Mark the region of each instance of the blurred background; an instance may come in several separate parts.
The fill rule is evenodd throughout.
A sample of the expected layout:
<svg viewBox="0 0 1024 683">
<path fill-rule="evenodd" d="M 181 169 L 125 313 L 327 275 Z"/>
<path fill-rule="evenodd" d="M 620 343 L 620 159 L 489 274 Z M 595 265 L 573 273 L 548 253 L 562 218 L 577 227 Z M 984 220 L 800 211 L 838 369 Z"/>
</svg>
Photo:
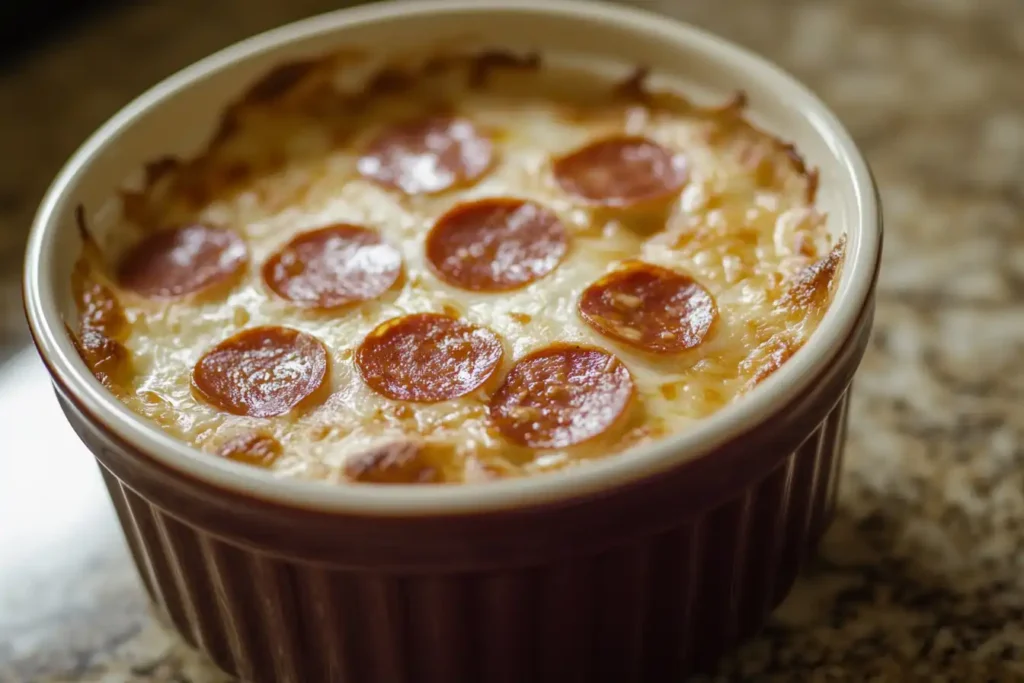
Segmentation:
<svg viewBox="0 0 1024 683">
<path fill-rule="evenodd" d="M 767 633 L 724 664 L 721 680 L 794 681 L 1024 681 L 1024 345 L 1024 0 L 636 0 L 628 2 L 696 24 L 773 59 L 817 91 L 848 126 L 875 170 L 886 213 L 886 243 L 874 338 L 857 381 L 839 515 L 822 552 Z M 21 258 L 27 231 L 40 197 L 63 162 L 96 127 L 148 87 L 199 58 L 264 29 L 350 4 L 339 0 L 87 0 L 0 0 L 0 683 L 39 681 L 211 681 L 220 679 L 150 618 L 90 457 L 64 422 L 26 335 L 20 301 Z"/>
</svg>

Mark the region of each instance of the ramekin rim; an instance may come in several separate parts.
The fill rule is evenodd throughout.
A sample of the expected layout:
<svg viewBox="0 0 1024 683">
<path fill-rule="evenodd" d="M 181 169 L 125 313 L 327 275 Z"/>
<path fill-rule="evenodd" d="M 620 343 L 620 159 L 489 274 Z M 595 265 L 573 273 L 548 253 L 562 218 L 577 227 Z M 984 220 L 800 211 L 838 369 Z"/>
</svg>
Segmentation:
<svg viewBox="0 0 1024 683">
<path fill-rule="evenodd" d="M 25 307 L 33 340 L 54 378 L 106 428 L 145 456 L 182 473 L 215 486 L 276 503 L 319 510 L 384 515 L 472 513 L 542 504 L 615 488 L 703 456 L 776 414 L 825 369 L 836 352 L 835 343 L 847 337 L 871 292 L 880 258 L 881 230 L 877 192 L 871 172 L 848 132 L 822 101 L 795 78 L 767 60 L 739 46 L 690 25 L 645 10 L 586 0 L 392 0 L 385 2 L 321 14 L 253 36 L 206 57 L 153 86 L 114 115 L 80 146 L 49 187 L 33 222 L 26 252 L 23 290 Z M 735 68 L 771 79 L 797 100 L 810 123 L 840 161 L 859 215 L 846 233 L 857 233 L 847 244 L 846 262 L 832 305 L 805 346 L 760 386 L 690 429 L 630 452 L 628 457 L 611 457 L 567 470 L 491 482 L 438 486 L 347 486 L 280 477 L 260 469 L 212 457 L 160 430 L 117 400 L 84 368 L 64 330 L 51 278 L 42 277 L 42 259 L 70 185 L 119 128 L 184 89 L 194 80 L 235 62 L 294 41 L 404 13 L 410 20 L 435 13 L 496 10 L 530 12 L 538 15 L 582 17 L 621 24 L 640 35 L 659 34 L 687 44 Z"/>
</svg>

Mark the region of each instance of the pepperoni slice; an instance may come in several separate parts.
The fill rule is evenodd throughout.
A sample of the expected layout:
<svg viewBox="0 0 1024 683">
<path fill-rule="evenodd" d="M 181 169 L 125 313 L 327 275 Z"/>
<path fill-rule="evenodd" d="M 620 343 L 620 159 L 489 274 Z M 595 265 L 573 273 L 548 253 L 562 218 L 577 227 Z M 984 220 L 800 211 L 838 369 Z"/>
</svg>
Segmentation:
<svg viewBox="0 0 1024 683">
<path fill-rule="evenodd" d="M 510 371 L 503 384 L 492 397 L 489 408 L 491 419 L 506 438 L 518 444 L 533 448 L 564 448 L 585 442 L 607 431 L 625 415 L 634 395 L 634 383 L 627 367 L 614 355 L 596 348 L 558 344 L 535 352 L 521 359 Z"/>
<path fill-rule="evenodd" d="M 273 436 L 257 432 L 248 432 L 237 435 L 223 443 L 217 451 L 217 455 L 231 460 L 262 467 L 270 467 L 282 451 L 281 445 Z"/>
<path fill-rule="evenodd" d="M 355 362 L 366 384 L 377 393 L 394 400 L 431 403 L 454 399 L 472 392 L 482 385 L 493 375 L 503 356 L 503 347 L 497 336 L 489 330 L 447 315 L 429 313 L 409 315 L 384 322 L 368 334 L 356 353 Z"/>
<path fill-rule="evenodd" d="M 423 443 L 412 441 L 398 441 L 377 446 L 348 458 L 344 468 L 345 476 L 352 480 L 363 483 L 382 484 L 401 484 L 436 483 L 441 481 L 440 472 L 425 459 L 426 448 Z"/>
<path fill-rule="evenodd" d="M 701 285 L 689 276 L 661 267 L 644 263 L 639 263 L 611 273 L 591 284 L 582 294 L 577 305 L 580 315 L 590 326 L 603 335 L 645 351 L 656 353 L 678 353 L 695 347 L 703 342 L 718 316 L 717 306 L 712 295 Z"/>
<path fill-rule="evenodd" d="M 631 136 L 617 136 L 596 141 L 555 160 L 553 164 L 554 179 L 563 191 L 591 203 L 609 207 L 627 207 L 646 202 L 662 199 L 679 192 L 688 179 L 687 165 L 684 157 L 645 137 Z"/>
<path fill-rule="evenodd" d="M 230 230 L 199 224 L 194 224 L 160 231 L 146 238 L 127 253 L 121 261 L 117 277 L 121 286 L 147 298 L 158 299 L 172 299 L 207 289 L 235 277 L 248 262 L 248 251 L 241 237 Z"/>
<path fill-rule="evenodd" d="M 451 285 L 472 291 L 495 292 L 518 289 L 554 271 L 568 250 L 568 234 L 566 228 L 555 214 L 537 203 L 513 198 L 488 198 L 455 206 L 440 218 L 427 236 L 425 248 L 428 263 L 439 278 Z"/>
<path fill-rule="evenodd" d="M 357 169 L 363 177 L 409 195 L 436 194 L 457 186 L 467 185 L 479 179 L 491 166 L 493 159 L 493 145 L 470 121 L 458 117 L 435 116 L 404 122 L 388 127 L 373 140 L 357 163 Z"/>
<path fill-rule="evenodd" d="M 336 224 L 298 235 L 265 262 L 262 269 L 263 278 L 270 289 L 281 297 L 305 308 L 332 309 L 376 298 L 392 287 L 399 278 L 402 268 L 402 256 L 396 249 L 383 241 L 377 232 L 363 227 L 349 224 Z"/>
<path fill-rule="evenodd" d="M 236 415 L 263 418 L 286 414 L 325 385 L 328 368 L 327 348 L 317 338 L 291 328 L 268 326 L 245 330 L 223 341 L 205 353 L 195 365 L 192 375 L 193 387 L 202 398 L 215 407 Z"/>
</svg>

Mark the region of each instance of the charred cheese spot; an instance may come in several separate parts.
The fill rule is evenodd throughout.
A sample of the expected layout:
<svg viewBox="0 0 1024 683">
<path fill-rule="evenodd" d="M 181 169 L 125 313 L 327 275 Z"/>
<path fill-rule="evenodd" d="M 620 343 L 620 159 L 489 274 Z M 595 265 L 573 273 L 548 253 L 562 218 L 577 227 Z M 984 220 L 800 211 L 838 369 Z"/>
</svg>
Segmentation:
<svg viewBox="0 0 1024 683">
<path fill-rule="evenodd" d="M 81 327 L 99 331 L 110 337 L 117 338 L 124 332 L 127 324 L 123 308 L 115 295 L 110 288 L 86 276 L 81 281 L 76 293 Z"/>
<path fill-rule="evenodd" d="M 104 385 L 113 390 L 119 389 L 126 384 L 132 369 L 131 356 L 127 349 L 119 342 L 106 336 L 102 331 L 90 328 L 84 328 L 76 341 L 76 347 L 83 360 L 93 373 Z"/>
<path fill-rule="evenodd" d="M 769 377 L 791 358 L 802 344 L 787 333 L 777 333 L 758 347 L 745 359 L 740 363 L 740 368 L 750 376 L 745 389 L 751 389 Z"/>
<path fill-rule="evenodd" d="M 819 313 L 827 306 L 842 263 L 845 250 L 845 241 L 840 241 L 824 258 L 808 266 L 800 272 L 781 302 L 784 306 L 794 311 Z"/>
</svg>

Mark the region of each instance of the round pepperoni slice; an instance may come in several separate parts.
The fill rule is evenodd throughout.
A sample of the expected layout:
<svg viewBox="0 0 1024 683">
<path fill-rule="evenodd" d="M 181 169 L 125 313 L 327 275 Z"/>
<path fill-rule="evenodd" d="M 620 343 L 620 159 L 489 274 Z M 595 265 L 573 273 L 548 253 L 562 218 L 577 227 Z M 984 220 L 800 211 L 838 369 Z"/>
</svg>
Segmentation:
<svg viewBox="0 0 1024 683">
<path fill-rule="evenodd" d="M 363 227 L 347 224 L 336 224 L 298 235 L 265 262 L 262 269 L 263 278 L 270 289 L 281 297 L 305 308 L 332 309 L 376 298 L 391 288 L 399 278 L 402 268 L 402 256 L 396 249 L 383 241 L 377 232 Z"/>
<path fill-rule="evenodd" d="M 228 281 L 237 275 L 248 261 L 248 251 L 242 238 L 232 231 L 200 224 L 199 223 L 153 233 L 128 252 L 120 262 L 118 279 L 121 286 L 147 298 L 158 299 L 171 299 L 194 293 Z"/>
<path fill-rule="evenodd" d="M 554 271 L 568 250 L 568 234 L 566 228 L 553 212 L 534 202 L 511 198 L 490 198 L 458 205 L 439 218 L 427 237 L 425 246 L 427 261 L 437 276 L 449 284 L 471 291 L 496 292 L 518 289 Z"/>
<path fill-rule="evenodd" d="M 493 375 L 503 356 L 503 347 L 497 336 L 488 329 L 445 315 L 429 313 L 409 315 L 387 321 L 370 332 L 356 353 L 355 362 L 366 384 L 377 393 L 394 400 L 428 403 L 450 400 L 471 393 L 482 385 Z"/>
<path fill-rule="evenodd" d="M 523 358 L 510 371 L 503 384 L 491 398 L 489 409 L 491 418 L 503 435 L 511 441 L 530 448 L 564 448 L 585 442 L 607 431 L 625 415 L 631 403 L 635 389 L 630 372 L 620 360 L 608 352 L 594 348 L 559 344 L 539 350 Z"/>
<path fill-rule="evenodd" d="M 593 142 L 554 161 L 553 170 L 555 181 L 567 193 L 594 204 L 610 207 L 625 207 L 665 198 L 679 192 L 688 179 L 687 165 L 684 157 L 647 138 L 635 136 L 617 136 Z"/>
<path fill-rule="evenodd" d="M 493 146 L 490 140 L 479 132 L 471 122 L 463 118 L 442 116 L 434 116 L 404 122 L 388 127 L 373 140 L 357 163 L 357 169 L 363 177 L 409 195 L 436 194 L 457 186 L 467 185 L 479 179 L 491 166 L 493 159 Z"/>
<path fill-rule="evenodd" d="M 268 326 L 245 330 L 225 340 L 206 352 L 194 366 L 192 377 L 193 387 L 202 398 L 213 406 L 235 415 L 263 418 L 286 414 L 325 385 L 328 369 L 328 355 L 325 346 L 317 338 L 291 328 Z"/>
<path fill-rule="evenodd" d="M 578 304 L 579 314 L 590 326 L 603 335 L 645 351 L 656 353 L 678 353 L 695 347 L 703 342 L 718 316 L 717 306 L 712 295 L 701 285 L 689 276 L 661 267 L 644 263 L 638 263 L 609 274 L 590 285 L 581 295 Z"/>
</svg>

